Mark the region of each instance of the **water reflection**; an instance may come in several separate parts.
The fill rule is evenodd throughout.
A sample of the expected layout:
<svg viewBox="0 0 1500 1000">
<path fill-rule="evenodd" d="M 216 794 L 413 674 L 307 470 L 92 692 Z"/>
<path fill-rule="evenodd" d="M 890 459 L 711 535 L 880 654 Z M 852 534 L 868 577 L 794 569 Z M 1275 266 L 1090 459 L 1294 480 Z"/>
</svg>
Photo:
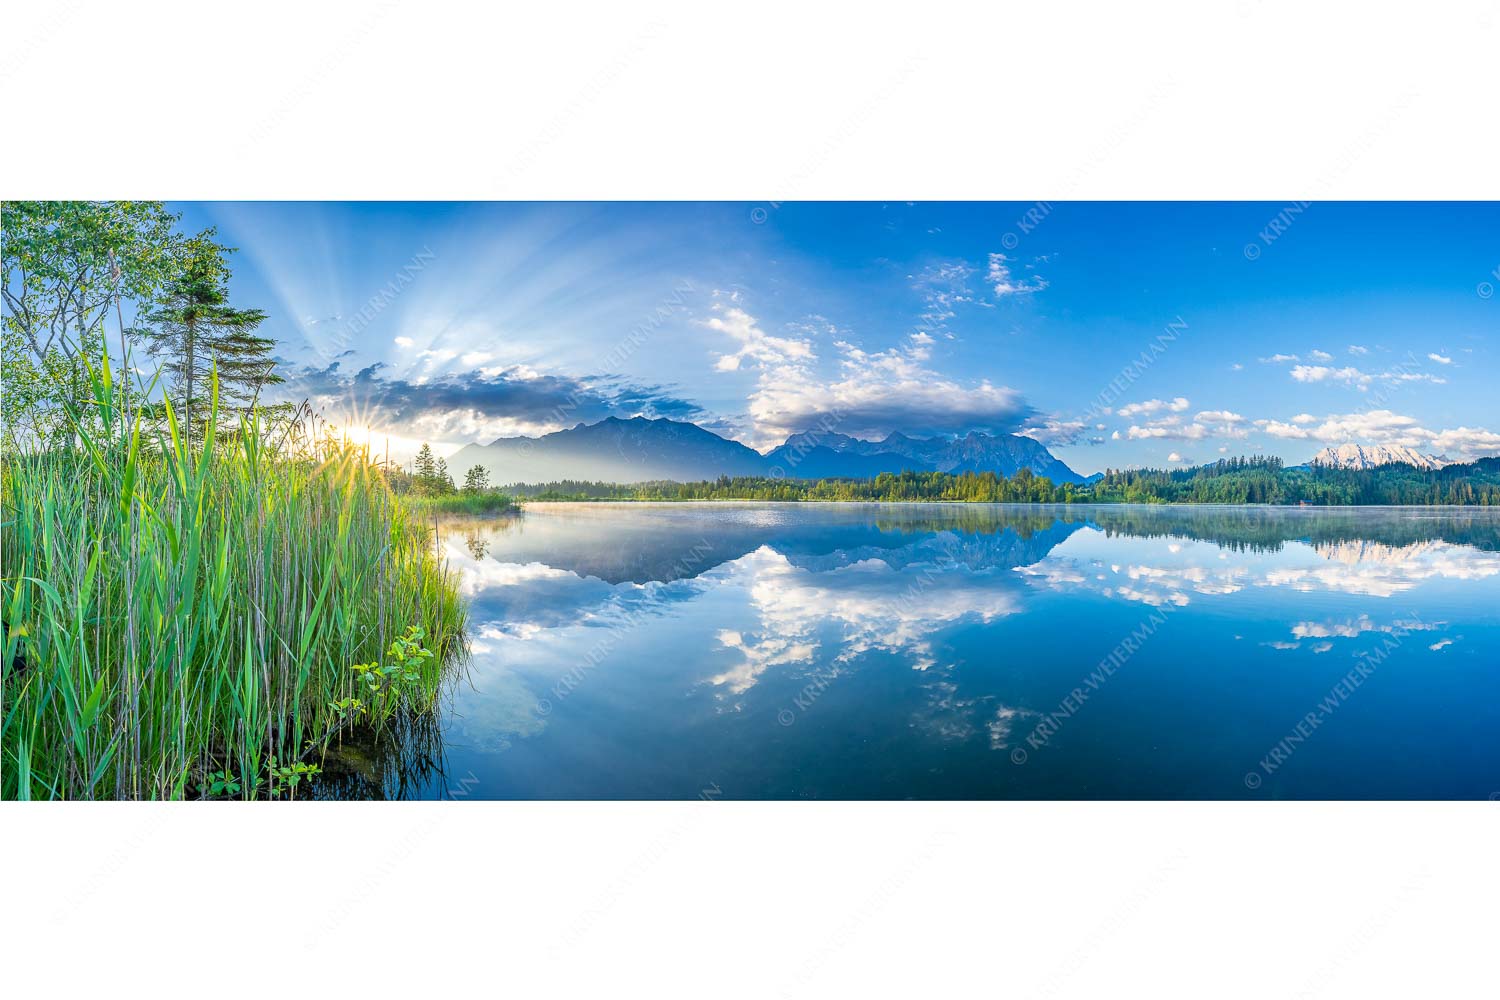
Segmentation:
<svg viewBox="0 0 1500 1000">
<path fill-rule="evenodd" d="M 521 517 L 457 520 L 443 525 L 439 541 L 472 606 L 470 677 L 441 721 L 444 752 L 457 771 L 475 776 L 474 797 L 690 797 L 711 781 L 731 797 L 1271 797 L 1474 797 L 1500 788 L 1495 738 L 1500 512 L 1485 510 L 799 505 L 745 504 L 532 504 Z M 1288 764 L 1252 791 L 1239 780 L 1351 661 L 1394 641 L 1379 675 Z M 1087 681 L 1145 621 L 1159 622 L 1103 683 Z M 407 777 L 403 794 L 442 794 L 432 776 Z M 1042 722 L 1056 732 L 1041 743 L 1030 736 Z M 1078 691 L 1087 695 L 1074 710 L 1058 711 Z"/>
</svg>

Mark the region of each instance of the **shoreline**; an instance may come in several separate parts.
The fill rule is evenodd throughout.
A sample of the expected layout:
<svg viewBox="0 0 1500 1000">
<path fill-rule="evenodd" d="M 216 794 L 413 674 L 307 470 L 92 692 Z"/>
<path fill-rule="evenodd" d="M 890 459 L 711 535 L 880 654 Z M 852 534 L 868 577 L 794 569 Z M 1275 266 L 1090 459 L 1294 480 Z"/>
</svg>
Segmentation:
<svg viewBox="0 0 1500 1000">
<path fill-rule="evenodd" d="M 1198 509 L 1230 508 L 1286 511 L 1397 510 L 1449 510 L 1500 511 L 1500 507 L 1480 504 L 1349 504 L 1327 505 L 1303 504 L 1148 502 L 1124 501 L 1084 501 L 1068 502 L 978 501 L 935 499 L 874 500 L 724 498 L 671 499 L 667 498 L 562 498 L 530 499 L 518 497 L 516 513 L 523 513 L 526 507 L 534 505 L 591 505 L 614 504 L 651 505 L 712 505 L 735 504 L 791 505 L 904 506 L 957 506 L 966 507 L 993 506 L 1027 508 L 1056 508 L 1069 509 L 1091 507 L 1116 508 L 1135 507 L 1153 509 L 1169 508 Z"/>
</svg>

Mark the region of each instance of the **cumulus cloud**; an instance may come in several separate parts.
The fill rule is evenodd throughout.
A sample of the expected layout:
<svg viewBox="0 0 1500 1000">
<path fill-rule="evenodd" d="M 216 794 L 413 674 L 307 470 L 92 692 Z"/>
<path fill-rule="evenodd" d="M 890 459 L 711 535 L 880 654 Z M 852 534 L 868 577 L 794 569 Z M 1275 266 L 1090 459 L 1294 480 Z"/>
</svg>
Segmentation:
<svg viewBox="0 0 1500 1000">
<path fill-rule="evenodd" d="M 1141 415 L 1151 415 L 1163 412 L 1183 412 L 1191 406 L 1188 399 L 1184 397 L 1177 397 L 1171 400 L 1151 399 L 1136 403 L 1128 404 L 1119 408 L 1117 412 L 1120 417 L 1129 417 Z"/>
<path fill-rule="evenodd" d="M 1245 422 L 1245 418 L 1241 415 L 1227 410 L 1205 410 L 1197 413 L 1194 420 L 1218 423 L 1233 424 L 1241 424 Z"/>
<path fill-rule="evenodd" d="M 1349 345 L 1348 352 L 1353 355 L 1360 356 L 1368 355 L 1369 351 L 1367 347 L 1360 345 Z"/>
<path fill-rule="evenodd" d="M 1431 360 L 1442 365 L 1452 365 L 1452 360 L 1451 356 L 1446 356 L 1436 353 L 1430 353 L 1426 356 Z"/>
<path fill-rule="evenodd" d="M 1314 360 L 1324 362 L 1333 361 L 1333 355 L 1324 351 L 1316 349 L 1310 352 L 1310 357 Z"/>
<path fill-rule="evenodd" d="M 1427 429 L 1416 418 L 1384 409 L 1333 415 L 1318 418 L 1302 413 L 1288 421 L 1268 419 L 1254 421 L 1254 426 L 1272 437 L 1297 440 L 1314 440 L 1329 444 L 1349 442 L 1396 445 L 1444 455 L 1455 460 L 1467 461 L 1500 453 L 1500 434 L 1484 428 L 1461 427 L 1438 430 Z"/>
<path fill-rule="evenodd" d="M 1341 381 L 1349 384 L 1367 384 L 1373 377 L 1353 367 L 1335 368 L 1319 365 L 1315 366 L 1298 364 L 1290 372 L 1292 379 L 1301 382 Z"/>
<path fill-rule="evenodd" d="M 720 314 L 706 319 L 703 325 L 729 336 L 740 345 L 737 351 L 719 355 L 715 367 L 722 371 L 737 370 L 746 359 L 764 363 L 775 363 L 801 359 L 808 360 L 815 356 L 810 341 L 803 339 L 779 337 L 765 333 L 744 309 L 737 307 L 715 307 Z"/>
<path fill-rule="evenodd" d="M 784 364 L 767 367 L 750 399 L 749 409 L 759 444 L 776 444 L 793 433 L 818 427 L 836 427 L 841 433 L 875 440 L 897 430 L 919 436 L 980 430 L 991 433 L 1015 432 L 1033 413 L 1018 391 L 986 381 L 965 385 L 922 366 L 919 360 L 899 350 L 871 353 L 840 341 L 840 372 L 832 378 L 822 378 L 808 365 Z"/>
<path fill-rule="evenodd" d="M 1290 374 L 1295 381 L 1313 383 L 1329 381 L 1342 383 L 1363 390 L 1376 381 L 1382 381 L 1390 384 L 1408 382 L 1428 382 L 1434 384 L 1446 384 L 1445 378 L 1426 373 L 1402 370 L 1395 370 L 1378 373 L 1368 373 L 1351 366 L 1338 368 L 1322 365 L 1299 365 L 1292 368 Z"/>
<path fill-rule="evenodd" d="M 791 434 L 815 428 L 835 428 L 842 433 L 866 439 L 882 438 L 897 430 L 917 436 L 983 431 L 991 433 L 1015 432 L 1036 415 L 1016 390 L 989 382 L 962 383 L 926 367 L 931 336 L 913 335 L 901 346 L 872 353 L 845 339 L 832 341 L 838 354 L 835 374 L 821 372 L 809 343 L 767 336 L 749 314 L 738 308 L 726 311 L 720 325 L 708 324 L 736 337 L 743 345 L 733 366 L 721 364 L 720 369 L 738 368 L 740 359 L 752 362 L 760 369 L 757 384 L 747 403 L 752 425 L 746 436 L 759 448 L 778 444 Z"/>
<path fill-rule="evenodd" d="M 1198 422 L 1186 422 L 1180 417 L 1173 416 L 1147 422 L 1143 425 L 1131 425 L 1127 431 L 1127 437 L 1132 440 L 1200 440 L 1210 435 L 1210 428 Z"/>
<path fill-rule="evenodd" d="M 1105 429 L 1103 425 L 1076 418 L 1070 419 L 1055 415 L 1043 416 L 1038 415 L 1029 420 L 1017 433 L 1035 440 L 1049 447 L 1087 444 L 1091 445 L 1102 444 L 1105 440 L 1095 432 Z"/>
</svg>

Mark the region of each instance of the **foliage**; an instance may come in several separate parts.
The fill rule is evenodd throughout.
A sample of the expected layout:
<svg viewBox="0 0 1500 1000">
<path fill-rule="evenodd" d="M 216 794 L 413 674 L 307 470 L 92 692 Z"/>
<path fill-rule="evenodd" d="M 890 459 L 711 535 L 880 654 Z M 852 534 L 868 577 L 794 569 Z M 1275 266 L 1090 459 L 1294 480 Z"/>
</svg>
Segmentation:
<svg viewBox="0 0 1500 1000">
<path fill-rule="evenodd" d="M 107 361 L 89 366 L 94 424 L 75 421 L 75 445 L 31 448 L 0 461 L 0 612 L 5 624 L 0 676 L 0 798 L 178 798 L 205 783 L 207 794 L 225 794 L 233 775 L 243 797 L 294 792 L 315 766 L 301 760 L 354 715 L 375 726 L 400 710 L 430 710 L 437 696 L 445 654 L 458 647 L 464 614 L 455 586 L 432 548 L 430 531 L 390 489 L 365 452 L 312 433 L 305 418 L 276 425 L 250 418 L 221 436 L 212 378 L 205 439 L 190 449 L 169 401 L 163 430 L 126 414 Z M 413 666 L 410 646 L 401 646 L 400 688 L 371 701 L 350 663 L 365 662 L 414 622 L 438 654 Z"/>
<path fill-rule="evenodd" d="M 465 493 L 474 494 L 480 493 L 489 489 L 489 472 L 484 466 L 476 464 L 470 467 L 466 474 L 463 489 Z"/>
<path fill-rule="evenodd" d="M 220 393 L 231 409 L 243 412 L 258 403 L 262 388 L 284 381 L 275 372 L 271 352 L 275 342 L 253 333 L 267 316 L 261 309 L 238 309 L 228 304 L 226 249 L 203 237 L 188 241 L 188 256 L 180 274 L 175 275 L 160 299 L 128 333 L 144 341 L 160 360 L 170 383 L 170 396 L 192 439 L 195 428 L 194 411 L 203 409 L 202 393 L 212 371 L 216 374 Z"/>
<path fill-rule="evenodd" d="M 413 471 L 410 478 L 410 486 L 413 493 L 425 497 L 432 497 L 448 495 L 456 492 L 456 488 L 451 477 L 448 473 L 445 460 L 435 457 L 429 445 L 424 442 L 413 464 Z"/>
<path fill-rule="evenodd" d="M 152 303 L 172 279 L 182 273 L 190 243 L 175 231 L 178 218 L 157 201 L 53 202 L 7 201 L 0 204 L 0 240 L 4 254 L 0 274 L 0 299 L 4 305 L 0 355 L 6 390 L 0 397 L 0 433 L 11 446 L 23 439 L 46 439 L 71 429 L 66 407 L 84 408 L 90 388 L 83 359 L 101 357 L 107 317 L 113 313 L 122 332 L 124 303 Z M 125 354 L 122 344 L 118 359 L 123 365 Z M 199 238 L 210 239 L 211 229 Z"/>
<path fill-rule="evenodd" d="M 1484 459 L 1472 464 L 1450 465 L 1433 472 L 1398 463 L 1367 470 L 1349 470 L 1317 466 L 1286 469 L 1277 458 L 1235 458 L 1187 470 L 1134 470 L 1108 473 L 1092 487 L 1092 498 L 1100 502 L 1271 504 L 1305 504 L 1321 506 L 1368 505 L 1500 505 L 1500 459 Z"/>
</svg>

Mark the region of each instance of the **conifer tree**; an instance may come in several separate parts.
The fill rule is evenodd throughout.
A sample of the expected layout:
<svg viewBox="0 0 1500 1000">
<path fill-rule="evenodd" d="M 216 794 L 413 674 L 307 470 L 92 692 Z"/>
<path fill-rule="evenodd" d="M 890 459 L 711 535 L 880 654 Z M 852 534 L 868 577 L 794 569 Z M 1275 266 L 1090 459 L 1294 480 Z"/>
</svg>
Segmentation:
<svg viewBox="0 0 1500 1000">
<path fill-rule="evenodd" d="M 203 237 L 192 239 L 184 271 L 170 283 L 157 307 L 147 312 L 132 333 L 145 341 L 152 352 L 163 359 L 163 366 L 171 380 L 169 391 L 190 435 L 194 426 L 194 410 L 207 401 L 206 390 L 211 374 L 217 372 L 220 395 L 229 408 L 249 409 L 255 405 L 263 388 L 284 381 L 274 373 L 274 360 L 269 356 L 275 342 L 254 332 L 267 316 L 262 309 L 238 309 L 228 304 L 227 285 L 229 271 L 224 259 L 226 249 Z"/>
<path fill-rule="evenodd" d="M 489 488 L 489 475 L 484 466 L 476 464 L 469 469 L 465 477 L 464 492 L 473 494 L 483 492 Z"/>
</svg>

